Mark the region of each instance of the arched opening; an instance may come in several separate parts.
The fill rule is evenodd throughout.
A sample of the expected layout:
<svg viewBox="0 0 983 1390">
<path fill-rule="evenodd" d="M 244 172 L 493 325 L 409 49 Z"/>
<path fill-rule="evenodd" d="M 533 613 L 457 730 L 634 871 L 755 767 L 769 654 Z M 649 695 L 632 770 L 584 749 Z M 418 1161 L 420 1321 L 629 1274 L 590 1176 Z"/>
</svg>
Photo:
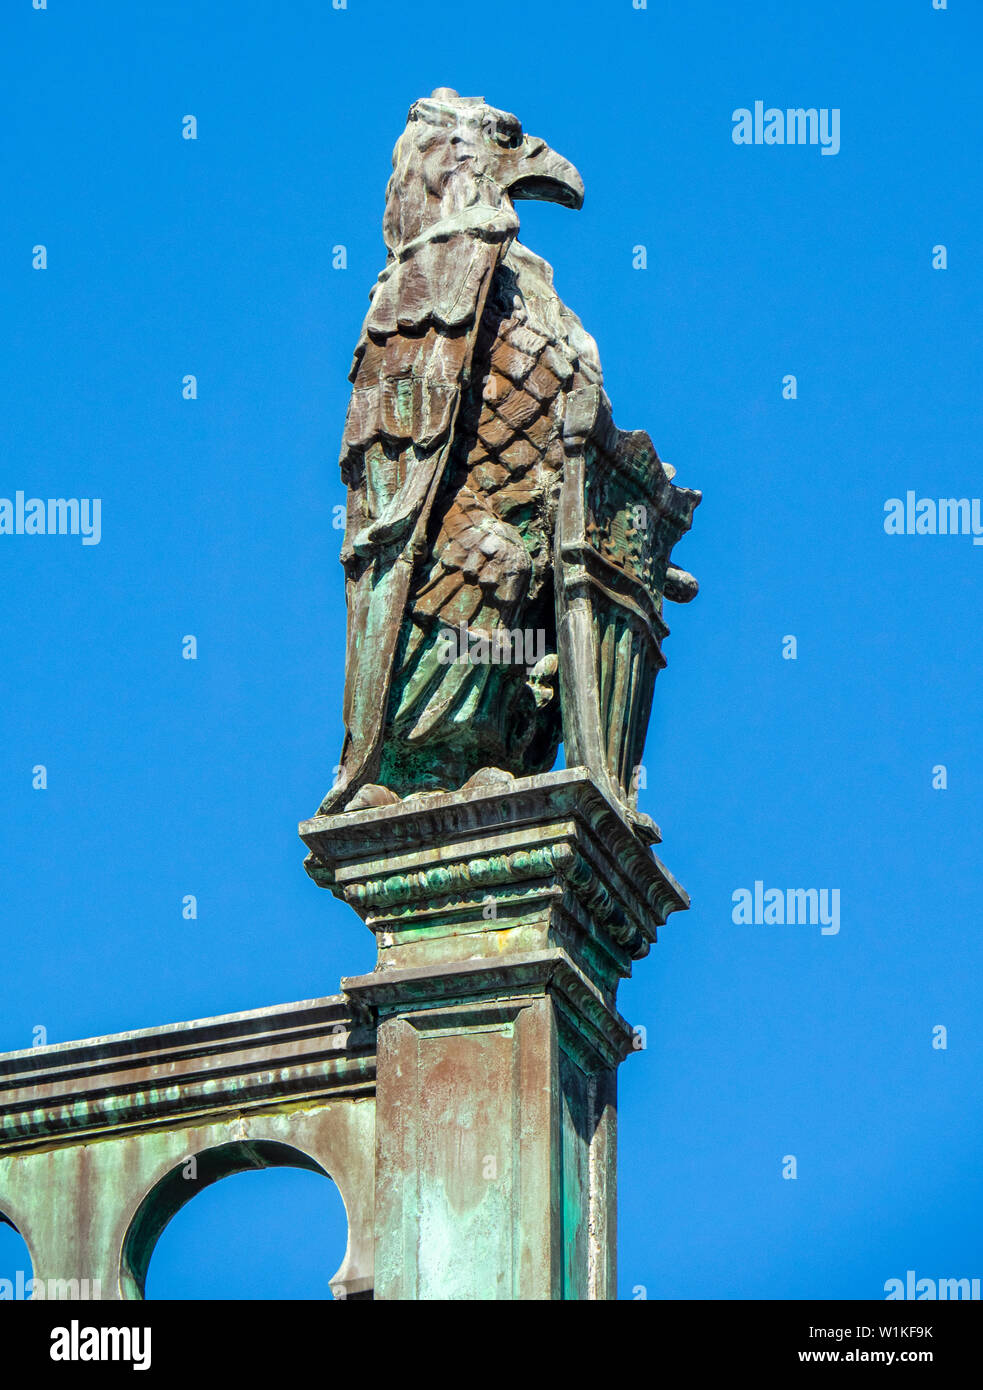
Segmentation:
<svg viewBox="0 0 983 1390">
<path fill-rule="evenodd" d="M 327 1299 L 344 1294 L 331 1288 L 332 1277 L 343 1261 L 348 1237 L 348 1219 L 339 1190 L 321 1165 L 297 1148 L 273 1141 L 240 1141 L 201 1151 L 169 1171 L 146 1196 L 132 1221 L 124 1244 L 123 1283 L 128 1296 L 155 1299 Z"/>
<path fill-rule="evenodd" d="M 29 1247 L 10 1217 L 0 1210 L 0 1301 L 31 1298 L 31 1282 L 34 1276 L 33 1265 Z"/>
</svg>

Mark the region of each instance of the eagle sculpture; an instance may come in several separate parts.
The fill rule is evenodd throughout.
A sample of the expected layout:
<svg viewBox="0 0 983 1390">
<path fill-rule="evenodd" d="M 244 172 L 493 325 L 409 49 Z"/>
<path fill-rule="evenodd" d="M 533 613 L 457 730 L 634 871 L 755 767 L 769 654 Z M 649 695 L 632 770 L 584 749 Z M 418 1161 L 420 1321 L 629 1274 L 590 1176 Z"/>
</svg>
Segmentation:
<svg viewBox="0 0 983 1390">
<path fill-rule="evenodd" d="M 518 241 L 517 200 L 534 198 L 580 209 L 585 191 L 577 170 L 505 112 L 442 87 L 413 105 L 394 154 L 383 225 L 388 260 L 373 289 L 350 375 L 353 387 L 339 460 L 348 498 L 343 548 L 348 614 L 343 751 L 333 786 L 319 809 L 322 815 L 377 806 L 436 791 L 468 790 L 550 770 L 562 741 L 568 766 L 585 765 L 644 841 L 659 839 L 654 822 L 636 811 L 638 772 L 663 638 L 662 596 L 682 602 L 696 594 L 696 580 L 670 564 L 671 545 L 688 529 L 701 494 L 677 487 L 646 434 L 621 432 L 613 425 L 595 342 L 554 291 L 551 267 Z"/>
</svg>

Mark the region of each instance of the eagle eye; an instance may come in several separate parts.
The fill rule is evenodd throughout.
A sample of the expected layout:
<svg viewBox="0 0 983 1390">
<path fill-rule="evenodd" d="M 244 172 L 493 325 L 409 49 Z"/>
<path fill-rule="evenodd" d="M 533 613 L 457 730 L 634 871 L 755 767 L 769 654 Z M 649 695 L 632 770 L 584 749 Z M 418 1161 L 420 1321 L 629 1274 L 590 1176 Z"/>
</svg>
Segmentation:
<svg viewBox="0 0 983 1390">
<path fill-rule="evenodd" d="M 495 118 L 488 118 L 484 124 L 484 134 L 486 139 L 504 149 L 514 150 L 521 146 L 523 139 L 521 125 L 513 121 L 502 121 Z"/>
</svg>

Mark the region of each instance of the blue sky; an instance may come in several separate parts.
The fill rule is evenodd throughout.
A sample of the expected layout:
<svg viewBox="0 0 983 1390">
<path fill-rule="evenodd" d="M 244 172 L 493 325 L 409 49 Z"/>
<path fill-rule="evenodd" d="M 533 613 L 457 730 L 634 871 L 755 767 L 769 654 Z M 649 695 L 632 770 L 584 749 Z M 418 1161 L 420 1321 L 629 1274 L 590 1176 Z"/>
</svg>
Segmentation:
<svg viewBox="0 0 983 1390">
<path fill-rule="evenodd" d="M 3 630 L 0 831 L 4 941 L 0 967 L 0 1050 L 28 1047 L 39 1024 L 52 1042 L 334 993 L 340 977 L 372 968 L 372 939 L 353 913 L 307 880 L 295 828 L 326 792 L 340 744 L 344 606 L 333 508 L 344 500 L 336 465 L 352 350 L 383 251 L 380 224 L 391 153 L 412 100 L 446 84 L 510 110 L 580 168 L 588 193 L 583 211 L 521 203 L 522 240 L 553 263 L 557 288 L 597 340 L 618 424 L 643 429 L 704 501 L 676 558 L 702 582 L 694 604 L 674 609 L 650 729 L 643 805 L 664 828 L 663 859 L 693 895 L 619 997 L 649 1041 L 620 1071 L 621 1297 L 880 1297 L 891 1276 L 983 1276 L 980 1080 L 983 552 L 964 536 L 884 534 L 887 498 L 981 495 L 980 8 L 912 0 L 746 3 L 502 0 L 495 6 L 386 0 L 145 3 L 9 0 L 0 23 L 5 183 L 0 248 L 5 356 L 0 494 L 102 498 L 102 542 L 0 535 Z M 154 1296 L 309 1296 L 345 1240 L 333 1189 L 304 1172 L 232 1178 L 194 1199 L 166 1232 L 150 1269 Z M 734 145 L 731 112 L 755 104 L 839 108 L 842 148 Z M 841 889 L 841 928 L 735 925 L 732 894 L 754 884 Z M 13 1235 L 0 1227 L 0 1276 L 22 1260 Z M 198 921 L 182 919 L 183 895 L 198 896 Z M 198 141 L 180 138 L 186 113 L 198 117 Z M 198 376 L 198 400 L 181 399 L 185 374 Z M 180 658 L 187 633 L 198 637 L 198 661 Z M 34 765 L 47 767 L 47 790 L 32 789 Z M 298 1228 L 319 1219 L 323 1244 Z"/>
</svg>

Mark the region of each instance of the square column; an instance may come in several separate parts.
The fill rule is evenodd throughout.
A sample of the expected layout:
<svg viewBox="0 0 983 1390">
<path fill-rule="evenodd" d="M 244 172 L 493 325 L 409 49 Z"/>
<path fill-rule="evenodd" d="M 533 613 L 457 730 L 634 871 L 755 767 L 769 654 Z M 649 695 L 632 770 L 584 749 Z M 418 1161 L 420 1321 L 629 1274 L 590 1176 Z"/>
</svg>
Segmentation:
<svg viewBox="0 0 983 1390">
<path fill-rule="evenodd" d="M 301 825 L 311 877 L 353 906 L 377 937 L 377 966 L 371 974 L 341 981 L 351 1005 L 376 1024 L 376 1299 L 602 1299 L 616 1297 L 616 1068 L 632 1048 L 632 1031 L 615 1007 L 617 984 L 648 951 L 668 913 L 689 905 L 684 892 L 582 768 L 453 793 L 429 794 L 371 810 L 318 818 Z"/>
</svg>

